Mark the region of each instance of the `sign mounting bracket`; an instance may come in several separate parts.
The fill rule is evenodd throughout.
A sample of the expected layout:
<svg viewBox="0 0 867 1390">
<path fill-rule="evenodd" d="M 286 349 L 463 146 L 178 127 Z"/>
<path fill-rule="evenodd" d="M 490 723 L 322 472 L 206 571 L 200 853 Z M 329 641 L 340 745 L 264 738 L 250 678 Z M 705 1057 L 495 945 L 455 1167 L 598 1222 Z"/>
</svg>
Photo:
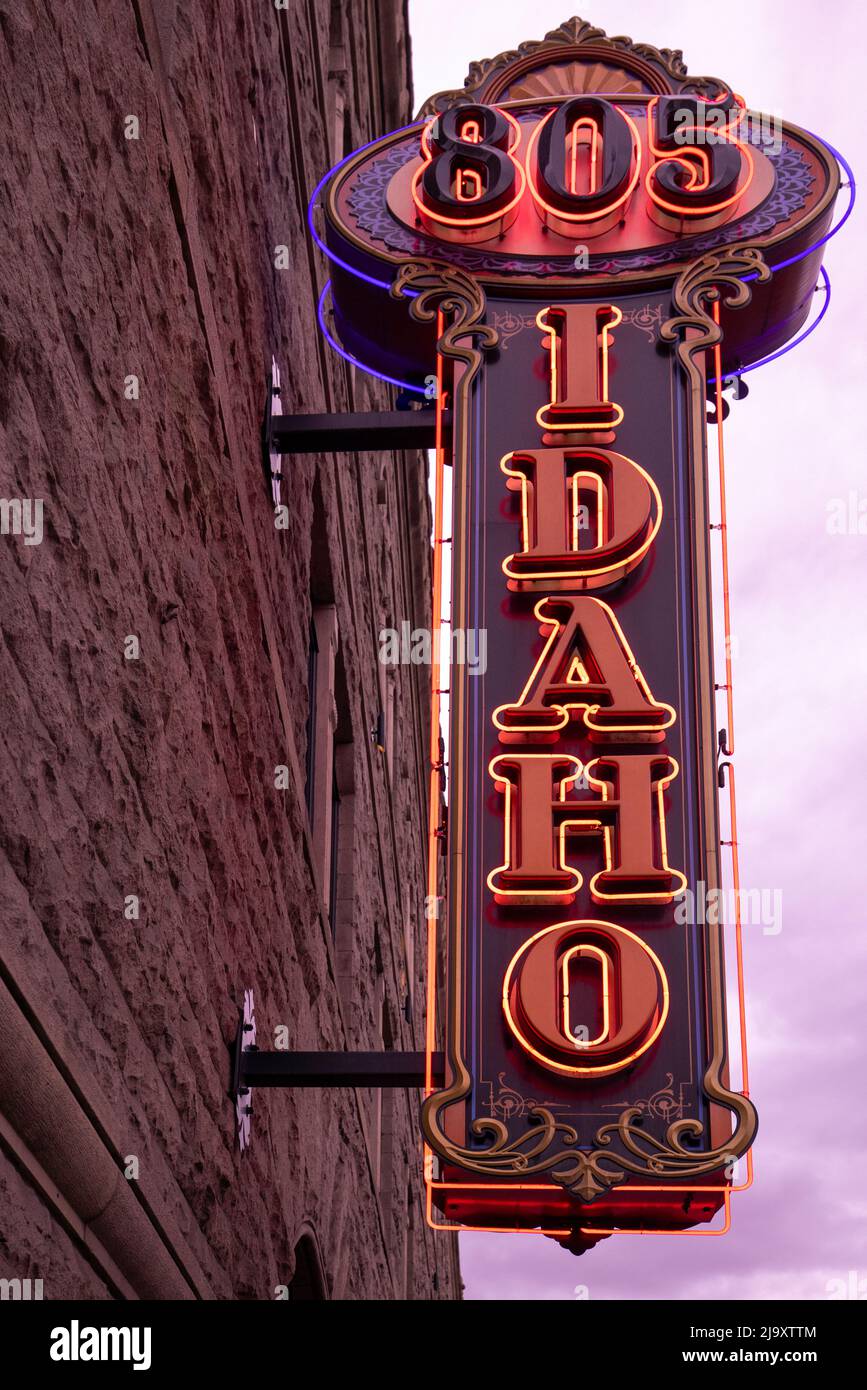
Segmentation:
<svg viewBox="0 0 867 1390">
<path fill-rule="evenodd" d="M 436 411 L 431 409 L 355 413 L 280 415 L 272 417 L 270 432 L 270 451 L 279 454 L 322 452 L 360 452 L 393 449 L 426 449 L 435 447 Z"/>
<path fill-rule="evenodd" d="M 436 409 L 428 408 L 365 412 L 286 414 L 274 409 L 275 396 L 279 397 L 279 388 L 269 380 L 263 424 L 263 446 L 266 453 L 279 455 L 316 452 L 361 452 L 394 449 L 424 449 L 436 447 Z M 450 428 L 450 412 L 445 410 L 442 419 L 444 432 Z"/>
<path fill-rule="evenodd" d="M 236 1106 L 240 1147 L 244 1150 L 250 1143 L 251 1092 L 253 1088 L 297 1088 L 354 1087 L 384 1089 L 393 1088 L 422 1089 L 426 1084 L 426 1053 L 422 1051 L 306 1051 L 260 1050 L 255 1043 L 256 1032 L 251 991 L 245 991 L 245 1004 L 230 1050 L 230 1094 Z M 444 1053 L 434 1052 L 431 1059 L 432 1079 L 438 1086 L 443 1084 L 445 1069 Z"/>
</svg>

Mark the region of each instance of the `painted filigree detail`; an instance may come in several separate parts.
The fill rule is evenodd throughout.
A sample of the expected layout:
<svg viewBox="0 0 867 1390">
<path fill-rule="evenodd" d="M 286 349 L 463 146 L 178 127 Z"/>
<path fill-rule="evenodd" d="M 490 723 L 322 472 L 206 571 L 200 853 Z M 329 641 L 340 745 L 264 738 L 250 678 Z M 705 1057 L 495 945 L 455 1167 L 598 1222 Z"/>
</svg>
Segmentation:
<svg viewBox="0 0 867 1390">
<path fill-rule="evenodd" d="M 673 1073 L 669 1072 L 666 1076 L 666 1083 L 647 1098 L 630 1102 L 629 1107 L 637 1109 L 644 1115 L 670 1122 L 670 1120 L 684 1118 L 684 1098 L 685 1082 L 678 1083 L 678 1094 L 675 1096 L 675 1086 Z M 624 1102 L 615 1102 L 602 1105 L 602 1110 L 617 1110 Z"/>
<path fill-rule="evenodd" d="M 438 352 L 466 364 L 467 371 L 462 380 L 464 391 L 480 369 L 483 351 L 497 347 L 498 335 L 494 327 L 483 322 L 486 305 L 484 290 L 476 280 L 461 269 L 431 259 L 405 262 L 400 268 L 389 292 L 394 298 L 401 299 L 411 293 L 410 313 L 419 323 L 434 320 L 438 311 L 442 311 L 446 320 L 443 333 L 438 343 Z"/>
<path fill-rule="evenodd" d="M 762 283 L 770 279 L 771 271 L 757 246 L 741 246 L 704 256 L 684 271 L 674 285 L 673 298 L 679 313 L 668 319 L 660 328 L 660 336 L 665 342 L 678 342 L 677 351 L 679 359 L 691 376 L 702 372 L 695 360 L 697 354 L 716 345 L 722 339 L 722 329 L 714 320 L 708 306 L 718 296 L 730 308 L 742 308 L 752 299 L 752 282 Z"/>
<path fill-rule="evenodd" d="M 655 341 L 663 316 L 663 306 L 659 304 L 644 304 L 623 312 L 621 320 L 621 326 L 630 326 L 635 328 L 646 335 L 651 342 Z"/>
<path fill-rule="evenodd" d="M 513 1087 L 509 1086 L 505 1078 L 505 1072 L 499 1072 L 498 1077 L 499 1089 L 495 1092 L 493 1083 L 489 1081 L 489 1095 L 488 1108 L 492 1116 L 496 1116 L 505 1120 L 527 1115 L 537 1109 L 540 1103 L 537 1099 L 525 1097 Z M 548 1102 L 548 1110 L 568 1108 L 565 1103 L 556 1103 Z"/>
<path fill-rule="evenodd" d="M 526 329 L 530 329 L 536 326 L 535 315 L 523 316 L 509 310 L 503 313 L 494 312 L 491 317 L 491 322 L 498 332 L 501 348 L 504 352 L 508 347 L 510 339 Z"/>
</svg>

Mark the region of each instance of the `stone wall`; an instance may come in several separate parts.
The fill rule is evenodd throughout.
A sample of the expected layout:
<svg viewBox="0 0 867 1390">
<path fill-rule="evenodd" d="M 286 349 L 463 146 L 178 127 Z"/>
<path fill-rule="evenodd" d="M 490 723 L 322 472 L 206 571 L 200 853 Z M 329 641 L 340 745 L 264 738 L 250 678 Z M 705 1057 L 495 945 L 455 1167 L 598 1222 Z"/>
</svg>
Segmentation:
<svg viewBox="0 0 867 1390">
<path fill-rule="evenodd" d="M 294 457 L 284 460 L 288 526 L 275 528 L 258 447 L 267 369 L 276 361 L 288 412 L 385 408 L 388 392 L 332 355 L 315 328 L 316 300 L 328 272 L 305 231 L 306 200 L 322 173 L 347 150 L 410 118 L 408 39 L 402 0 L 222 1 L 203 7 L 151 0 L 83 0 L 67 7 L 0 0 L 0 102 L 6 135 L 0 203 L 0 495 L 43 502 L 43 538 L 2 535 L 2 732 L 0 887 L 5 907 L 0 1008 L 0 1275 L 44 1279 L 44 1297 L 268 1298 L 292 1281 L 299 1239 L 308 1237 L 332 1298 L 458 1298 L 460 1287 L 454 1238 L 431 1233 L 423 1218 L 417 1093 L 269 1090 L 254 1095 L 251 1149 L 239 1154 L 228 1088 L 228 1050 L 245 988 L 254 990 L 260 1047 L 284 1024 L 291 1049 L 422 1047 L 428 670 L 401 666 L 387 679 L 376 657 L 381 626 L 428 623 L 430 520 L 422 455 Z M 338 637 L 334 718 L 348 805 L 342 819 L 334 919 L 304 796 L 312 603 L 334 605 Z M 387 755 L 368 736 L 381 708 L 394 710 Z"/>
</svg>

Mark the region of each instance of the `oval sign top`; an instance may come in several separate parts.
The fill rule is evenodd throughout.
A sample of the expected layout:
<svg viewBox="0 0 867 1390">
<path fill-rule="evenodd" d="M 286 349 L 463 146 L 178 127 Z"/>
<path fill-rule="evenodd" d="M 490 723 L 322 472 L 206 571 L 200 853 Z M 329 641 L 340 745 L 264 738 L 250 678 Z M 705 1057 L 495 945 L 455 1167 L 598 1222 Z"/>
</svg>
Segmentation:
<svg viewBox="0 0 867 1390">
<path fill-rule="evenodd" d="M 819 140 L 794 126 L 735 106 L 732 110 L 680 96 L 643 96 L 611 102 L 585 96 L 554 101 L 509 103 L 502 107 L 467 105 L 375 141 L 339 168 L 330 184 L 325 205 L 329 248 L 360 274 L 390 279 L 406 259 L 429 258 L 454 264 L 489 285 L 539 282 L 586 287 L 626 279 L 669 279 L 700 256 L 743 241 L 764 248 L 767 261 L 774 263 L 773 246 L 788 247 L 829 217 L 840 179 L 835 158 Z"/>
<path fill-rule="evenodd" d="M 723 370 L 728 371 L 762 359 L 795 336 L 809 315 L 841 176 L 834 150 L 813 135 L 783 120 L 754 112 L 719 78 L 689 76 L 680 53 L 616 37 L 575 18 L 535 42 L 471 66 L 464 88 L 432 96 L 414 124 L 378 139 L 342 161 L 322 184 L 323 241 L 332 261 L 334 325 L 351 356 L 398 383 L 425 381 L 435 362 L 433 324 L 416 322 L 386 293 L 408 261 L 436 262 L 476 279 L 487 298 L 557 296 L 560 300 L 634 292 L 671 284 L 702 260 L 739 245 L 758 249 L 773 273 L 771 281 L 754 286 L 750 310 L 724 325 Z"/>
</svg>

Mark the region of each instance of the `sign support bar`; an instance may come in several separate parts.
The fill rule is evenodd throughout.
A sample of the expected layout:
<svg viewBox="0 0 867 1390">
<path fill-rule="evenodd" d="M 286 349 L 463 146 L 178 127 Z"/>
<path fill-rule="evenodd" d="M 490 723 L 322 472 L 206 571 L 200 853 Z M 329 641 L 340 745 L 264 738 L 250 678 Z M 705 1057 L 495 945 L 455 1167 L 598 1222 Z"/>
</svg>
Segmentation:
<svg viewBox="0 0 867 1390">
<path fill-rule="evenodd" d="M 274 414 L 269 421 L 269 452 L 277 454 L 320 452 L 354 452 L 434 448 L 436 439 L 436 411 L 431 409 L 335 414 L 306 414 L 296 415 Z"/>
<path fill-rule="evenodd" d="M 260 1051 L 255 1045 L 244 1046 L 242 1023 L 232 1047 L 232 1093 L 263 1087 L 295 1088 L 304 1087 L 423 1088 L 425 1082 L 426 1056 L 423 1051 L 325 1052 Z M 432 1059 L 433 1079 L 441 1085 L 444 1073 L 444 1054 L 434 1053 Z"/>
</svg>

